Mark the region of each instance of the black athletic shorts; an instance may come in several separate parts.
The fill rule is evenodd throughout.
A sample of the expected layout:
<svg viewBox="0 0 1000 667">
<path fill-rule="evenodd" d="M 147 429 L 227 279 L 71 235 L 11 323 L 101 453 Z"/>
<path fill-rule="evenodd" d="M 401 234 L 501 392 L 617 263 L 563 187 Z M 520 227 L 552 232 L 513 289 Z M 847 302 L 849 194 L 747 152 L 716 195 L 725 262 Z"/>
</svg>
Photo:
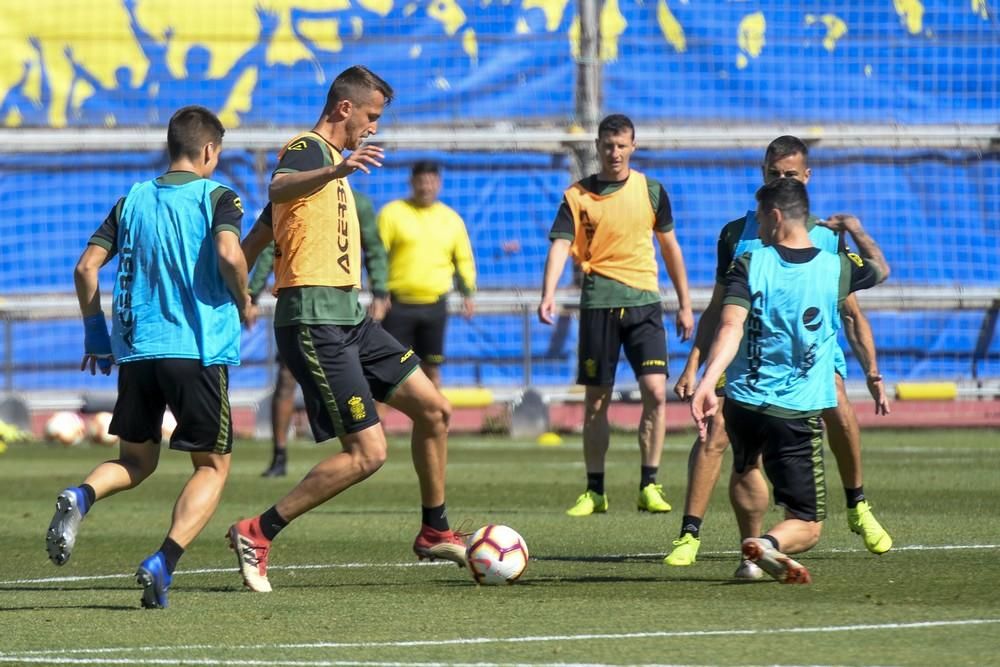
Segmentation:
<svg viewBox="0 0 1000 667">
<path fill-rule="evenodd" d="M 367 317 L 357 325 L 296 325 L 275 328 L 275 336 L 280 355 L 302 389 L 306 409 L 315 441 L 320 442 L 365 429 L 379 422 L 374 400 L 383 401 L 419 366 L 419 357 L 392 337 L 377 323 Z"/>
<path fill-rule="evenodd" d="M 794 517 L 807 521 L 824 521 L 826 513 L 826 491 L 823 455 L 822 427 L 819 415 L 792 419 L 776 417 L 747 407 L 727 397 L 723 407 L 727 433 L 732 445 L 735 472 L 742 473 L 762 454 L 764 470 L 772 484 L 776 504 L 785 508 Z"/>
<path fill-rule="evenodd" d="M 381 325 L 398 341 L 414 351 L 424 363 L 438 365 L 444 362 L 444 346 L 446 326 L 448 317 L 446 296 L 432 304 L 411 304 L 400 302 L 393 296 L 390 308 Z"/>
<path fill-rule="evenodd" d="M 666 341 L 662 305 L 657 304 L 617 308 L 581 309 L 580 314 L 580 330 L 578 352 L 578 384 L 593 386 L 613 386 L 622 345 L 636 378 L 648 374 L 668 374 Z"/>
<path fill-rule="evenodd" d="M 170 449 L 194 452 L 213 452 L 223 454 L 231 452 L 233 441 L 232 424 L 228 390 L 228 365 L 203 366 L 198 359 L 163 358 L 143 360 L 123 363 L 118 370 L 118 396 L 108 432 L 128 442 L 160 442 L 162 438 L 162 421 L 165 410 L 168 406 L 178 423 L 170 439 Z"/>
</svg>

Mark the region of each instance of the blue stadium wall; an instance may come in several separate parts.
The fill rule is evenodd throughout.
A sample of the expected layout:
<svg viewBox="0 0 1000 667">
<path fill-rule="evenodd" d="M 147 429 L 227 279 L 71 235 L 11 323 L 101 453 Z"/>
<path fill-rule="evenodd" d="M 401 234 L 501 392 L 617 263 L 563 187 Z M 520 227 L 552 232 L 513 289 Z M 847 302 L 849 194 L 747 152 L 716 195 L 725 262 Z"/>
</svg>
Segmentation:
<svg viewBox="0 0 1000 667">
<path fill-rule="evenodd" d="M 368 0 L 308 11 L 281 0 L 258 12 L 252 0 L 200 4 L 210 16 L 181 11 L 186 0 L 171 3 L 137 0 L 133 11 L 113 0 L 68 5 L 40 0 L 29 4 L 5 1 L 4 59 L 0 59 L 0 123 L 8 127 L 160 126 L 177 106 L 199 102 L 219 111 L 229 127 L 312 125 L 334 73 L 351 63 L 364 63 L 387 78 L 397 89 L 385 123 L 573 122 L 575 5 L 557 0 L 483 3 L 439 0 L 423 5 Z M 602 17 L 603 105 L 606 112 L 625 111 L 642 125 L 693 122 L 789 124 L 862 123 L 997 124 L 1000 114 L 1000 27 L 992 2 L 643 2 L 606 0 Z M 815 150 L 810 190 L 817 213 L 848 211 L 858 214 L 882 244 L 894 270 L 892 280 L 915 285 L 1000 285 L 1000 153 L 975 151 L 831 150 Z M 133 182 L 151 177 L 166 166 L 161 152 L 28 155 L 14 149 L 0 156 L 0 201 L 5 244 L 0 257 L 0 295 L 72 291 L 71 268 L 88 236 Z M 570 168 L 563 156 L 505 153 L 472 155 L 395 153 L 376 174 L 352 179 L 379 206 L 406 193 L 407 168 L 415 159 L 434 156 L 446 165 L 444 199 L 467 219 L 484 289 L 520 287 L 534 300 L 547 247 L 547 233 Z M 671 197 L 692 284 L 708 287 L 713 281 L 716 236 L 721 225 L 749 208 L 760 177 L 758 151 L 731 150 L 640 153 L 634 166 L 663 182 Z M 1000 377 L 1000 335 L 979 342 L 984 312 L 872 313 L 884 371 L 894 379 Z M 0 345 L 13 344 L 17 389 L 111 388 L 112 380 L 75 373 L 81 342 L 80 324 L 72 321 L 21 323 L 0 333 Z M 451 319 L 445 380 L 449 383 L 521 384 L 522 327 L 517 316 L 483 315 L 470 322 Z M 534 383 L 564 384 L 572 381 L 577 327 L 545 328 L 530 320 Z M 228 150 L 218 177 L 244 196 L 247 229 L 263 203 L 265 179 L 251 152 Z M 263 386 L 269 375 L 269 334 L 262 327 L 244 337 L 246 367 L 232 376 L 236 388 Z M 671 337 L 671 369 L 678 372 L 687 347 Z"/>
</svg>

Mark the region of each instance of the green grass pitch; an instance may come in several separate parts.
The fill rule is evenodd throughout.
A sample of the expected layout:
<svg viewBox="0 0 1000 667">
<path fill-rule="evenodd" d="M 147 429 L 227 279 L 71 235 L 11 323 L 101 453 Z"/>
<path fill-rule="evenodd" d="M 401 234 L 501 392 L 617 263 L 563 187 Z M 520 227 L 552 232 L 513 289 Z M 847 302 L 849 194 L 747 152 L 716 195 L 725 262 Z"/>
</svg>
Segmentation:
<svg viewBox="0 0 1000 667">
<path fill-rule="evenodd" d="M 846 527 L 842 493 L 832 456 L 827 455 L 830 513 L 820 545 L 800 559 L 814 574 L 812 586 L 732 582 L 739 539 L 721 482 L 704 526 L 700 562 L 687 569 L 661 564 L 679 527 L 689 435 L 669 435 L 659 476 L 675 509 L 668 515 L 648 516 L 635 511 L 639 464 L 635 435 L 615 434 L 607 463 L 610 513 L 578 520 L 562 514 L 585 486 L 578 435 L 553 448 L 500 437 L 454 437 L 450 451 L 448 507 L 452 525 L 473 529 L 487 523 L 509 524 L 524 536 L 533 557 L 520 584 L 478 588 L 465 571 L 450 564 L 418 565 L 409 547 L 419 527 L 419 499 L 406 441 L 392 440 L 389 463 L 372 478 L 294 523 L 276 540 L 271 555 L 272 594 L 244 591 L 223 536 L 230 522 L 266 509 L 336 445 L 293 442 L 289 478 L 260 479 L 270 451 L 266 443 L 238 442 L 231 477 L 218 513 L 179 563 L 166 610 L 141 610 L 133 573 L 140 560 L 157 548 L 165 533 L 174 497 L 190 472 L 187 456 L 165 451 L 158 472 L 138 489 L 98 503 L 84 522 L 71 562 L 58 569 L 45 556 L 44 535 L 59 490 L 80 480 L 112 450 L 89 446 L 66 449 L 38 443 L 13 446 L 0 459 L 0 496 L 4 506 L 0 550 L 0 664 L 103 665 L 224 665 L 533 664 L 808 665 L 984 665 L 998 661 L 1000 629 L 1000 432 L 988 431 L 865 432 L 866 492 L 896 543 L 890 554 L 874 557 Z"/>
</svg>

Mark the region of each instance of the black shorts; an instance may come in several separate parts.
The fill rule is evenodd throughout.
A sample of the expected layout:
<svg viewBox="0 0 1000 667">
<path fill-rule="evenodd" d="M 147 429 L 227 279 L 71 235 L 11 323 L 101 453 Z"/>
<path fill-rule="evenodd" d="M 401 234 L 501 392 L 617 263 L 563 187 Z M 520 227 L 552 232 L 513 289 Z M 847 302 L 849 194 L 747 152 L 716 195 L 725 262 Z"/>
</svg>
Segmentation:
<svg viewBox="0 0 1000 667">
<path fill-rule="evenodd" d="M 590 386 L 610 386 L 614 383 L 621 347 L 624 346 L 626 356 L 636 377 L 648 374 L 668 374 L 666 341 L 662 305 L 656 304 L 618 308 L 584 309 L 580 310 L 580 330 L 578 352 L 578 370 L 577 383 Z"/>
<path fill-rule="evenodd" d="M 391 394 L 419 365 L 419 357 L 392 337 L 377 323 L 367 317 L 357 325 L 300 325 L 275 328 L 276 342 L 282 358 L 302 389 L 306 409 L 315 441 L 320 442 L 365 429 L 379 422 L 374 401 L 385 401 Z"/>
<path fill-rule="evenodd" d="M 442 298 L 435 303 L 427 304 L 406 304 L 392 297 L 391 306 L 381 325 L 398 341 L 415 352 L 424 363 L 438 365 L 443 364 L 445 334 L 448 315 L 446 298 Z"/>
<path fill-rule="evenodd" d="M 732 447 L 735 472 L 742 473 L 762 454 L 764 469 L 773 486 L 775 502 L 786 509 L 793 516 L 804 521 L 824 521 L 826 513 L 826 492 L 823 456 L 822 426 L 819 416 L 789 419 L 772 416 L 743 406 L 736 401 L 726 398 L 723 409 L 727 431 Z"/>
<path fill-rule="evenodd" d="M 228 390 L 228 365 L 203 366 L 199 360 L 168 358 L 143 360 L 123 363 L 118 371 L 118 396 L 109 428 L 110 433 L 130 442 L 160 442 L 162 438 L 162 421 L 165 410 L 168 406 L 178 423 L 170 439 L 170 449 L 193 452 L 213 452 L 223 454 L 231 452 L 233 441 L 232 424 Z"/>
</svg>

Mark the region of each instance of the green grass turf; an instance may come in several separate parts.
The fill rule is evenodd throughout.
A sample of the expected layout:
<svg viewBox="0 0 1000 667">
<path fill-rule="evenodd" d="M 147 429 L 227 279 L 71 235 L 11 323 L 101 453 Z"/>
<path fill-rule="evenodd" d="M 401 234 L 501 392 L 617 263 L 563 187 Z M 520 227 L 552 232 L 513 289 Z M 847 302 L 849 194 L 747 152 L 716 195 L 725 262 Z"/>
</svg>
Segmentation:
<svg viewBox="0 0 1000 667">
<path fill-rule="evenodd" d="M 813 572 L 812 586 L 733 583 L 738 537 L 722 483 L 705 522 L 700 561 L 690 568 L 670 568 L 661 562 L 680 523 L 688 435 L 669 435 L 660 474 L 675 511 L 660 517 L 635 512 L 639 456 L 633 435 L 614 435 L 606 476 L 611 507 L 607 515 L 575 520 L 562 514 L 584 487 L 579 437 L 569 435 L 561 447 L 542 447 L 501 437 L 454 437 L 449 470 L 449 512 L 453 525 L 509 524 L 524 535 L 533 557 L 521 584 L 477 588 L 465 572 L 449 564 L 416 566 L 410 547 L 419 526 L 419 499 L 406 441 L 392 440 L 389 463 L 374 477 L 292 524 L 277 540 L 271 554 L 273 594 L 244 591 L 223 536 L 231 521 L 265 510 L 333 446 L 293 442 L 289 478 L 260 479 L 270 451 L 266 443 L 238 442 L 228 487 L 216 516 L 179 563 L 167 610 L 142 610 L 132 572 L 164 538 L 174 498 L 190 471 L 186 455 L 165 451 L 158 472 L 138 489 L 100 502 L 85 521 L 71 562 L 58 569 L 45 558 L 44 535 L 58 490 L 77 482 L 112 450 L 85 446 L 67 449 L 41 444 L 12 446 L 0 459 L 0 494 L 4 506 L 0 569 L 0 663 L 35 664 L 282 664 L 311 665 L 394 663 L 594 663 L 898 665 L 980 665 L 996 662 L 1000 629 L 1000 523 L 997 484 L 1000 432 L 960 431 L 866 432 L 865 457 L 868 495 L 897 544 L 888 555 L 873 557 L 846 527 L 839 479 L 829 454 L 830 516 L 820 545 L 799 559 Z"/>
</svg>

